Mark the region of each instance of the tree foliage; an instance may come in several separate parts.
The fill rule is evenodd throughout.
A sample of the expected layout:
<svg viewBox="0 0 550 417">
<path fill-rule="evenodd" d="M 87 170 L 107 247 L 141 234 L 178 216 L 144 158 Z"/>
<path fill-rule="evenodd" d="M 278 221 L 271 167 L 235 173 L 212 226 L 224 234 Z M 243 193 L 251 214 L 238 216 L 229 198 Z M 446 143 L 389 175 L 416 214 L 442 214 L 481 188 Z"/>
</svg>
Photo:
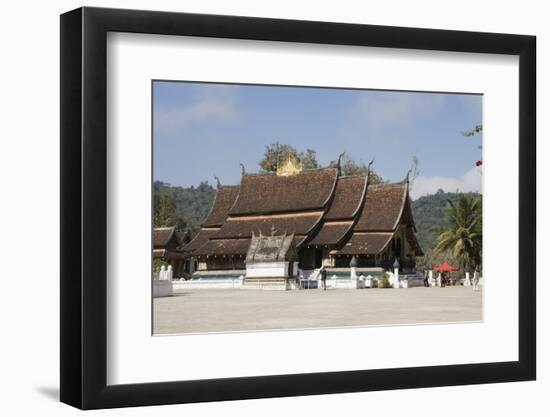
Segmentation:
<svg viewBox="0 0 550 417">
<path fill-rule="evenodd" d="M 472 129 L 468 131 L 465 131 L 461 132 L 462 135 L 466 137 L 472 137 L 476 135 L 477 134 L 482 132 L 483 128 L 482 124 L 478 124 Z"/>
<path fill-rule="evenodd" d="M 300 152 L 290 145 L 277 142 L 266 146 L 263 159 L 259 163 L 261 172 L 276 172 L 278 164 L 290 155 L 290 156 L 299 160 L 302 164 L 303 169 L 313 169 L 322 167 L 317 160 L 317 155 L 315 150 L 307 148 L 305 152 Z M 347 176 L 352 175 L 366 175 L 369 166 L 362 162 L 358 162 L 350 157 L 346 152 L 341 159 L 340 168 L 341 166 L 341 175 Z M 384 179 L 371 169 L 370 182 L 372 184 L 384 183 Z M 333 160 L 327 165 L 331 167 L 337 167 L 338 160 Z"/>
<path fill-rule="evenodd" d="M 440 189 L 434 194 L 421 197 L 413 201 L 411 205 L 413 212 L 413 216 L 417 230 L 417 239 L 424 253 L 424 256 L 417 258 L 417 268 L 420 270 L 430 269 L 446 260 L 455 265 L 459 264 L 458 260 L 450 253 L 434 253 L 439 231 L 441 228 L 451 226 L 446 214 L 446 209 L 449 200 L 456 203 L 461 195 L 460 193 L 448 193 Z M 466 193 L 468 197 L 479 199 L 481 204 L 480 194 L 476 193 Z"/>
<path fill-rule="evenodd" d="M 366 175 L 369 170 L 368 165 L 361 161 L 357 161 L 350 157 L 347 153 L 343 153 L 343 154 L 340 160 L 340 171 L 341 175 L 345 176 L 358 175 Z M 386 182 L 382 177 L 375 172 L 371 166 L 369 177 L 369 184 L 378 184 Z M 329 166 L 334 167 L 338 166 L 338 160 L 334 160 L 329 163 Z"/>
<path fill-rule="evenodd" d="M 276 172 L 279 163 L 289 156 L 297 159 L 301 162 L 304 169 L 313 169 L 319 167 L 316 156 L 316 150 L 308 149 L 304 152 L 298 152 L 293 146 L 276 142 L 266 146 L 263 159 L 259 162 L 260 170 L 263 172 Z"/>
<path fill-rule="evenodd" d="M 445 212 L 448 222 L 448 226 L 439 228 L 439 233 L 434 251 L 435 254 L 450 253 L 459 261 L 461 267 L 467 271 L 472 271 L 481 267 L 482 251 L 482 212 L 480 199 L 461 194 L 456 202 L 449 200 Z"/>
<path fill-rule="evenodd" d="M 176 215 L 176 206 L 175 201 L 173 197 L 170 193 L 166 192 L 154 192 L 154 204 L 153 223 L 155 227 L 170 227 L 176 224 L 177 220 Z"/>
</svg>

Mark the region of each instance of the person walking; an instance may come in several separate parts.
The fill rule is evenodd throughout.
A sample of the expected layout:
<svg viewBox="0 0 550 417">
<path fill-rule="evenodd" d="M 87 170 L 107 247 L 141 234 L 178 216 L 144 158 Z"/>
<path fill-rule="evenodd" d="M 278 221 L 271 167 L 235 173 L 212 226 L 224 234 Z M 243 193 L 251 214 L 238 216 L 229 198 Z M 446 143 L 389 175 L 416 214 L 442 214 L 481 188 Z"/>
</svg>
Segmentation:
<svg viewBox="0 0 550 417">
<path fill-rule="evenodd" d="M 323 289 L 325 292 L 326 290 L 326 286 L 327 272 L 324 266 L 322 266 L 320 270 L 321 278 Z"/>
<path fill-rule="evenodd" d="M 441 286 L 443 289 L 446 285 L 446 279 L 445 274 L 443 271 L 441 274 Z"/>
<path fill-rule="evenodd" d="M 424 278 L 423 283 L 425 288 L 429 287 L 429 283 L 428 278 L 429 275 L 427 269 L 424 273 Z"/>
</svg>

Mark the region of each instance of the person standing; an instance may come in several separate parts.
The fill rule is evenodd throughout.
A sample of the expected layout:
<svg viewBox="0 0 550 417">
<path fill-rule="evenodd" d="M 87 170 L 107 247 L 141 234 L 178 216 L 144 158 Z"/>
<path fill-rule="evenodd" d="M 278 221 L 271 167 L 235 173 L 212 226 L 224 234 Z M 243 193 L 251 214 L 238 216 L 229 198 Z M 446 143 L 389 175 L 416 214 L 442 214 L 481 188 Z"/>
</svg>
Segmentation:
<svg viewBox="0 0 550 417">
<path fill-rule="evenodd" d="M 427 269 L 424 273 L 424 279 L 423 283 L 425 288 L 429 287 L 428 273 Z"/>
<path fill-rule="evenodd" d="M 320 270 L 321 278 L 323 289 L 325 292 L 326 290 L 326 286 L 327 272 L 324 266 L 322 266 Z"/>
</svg>

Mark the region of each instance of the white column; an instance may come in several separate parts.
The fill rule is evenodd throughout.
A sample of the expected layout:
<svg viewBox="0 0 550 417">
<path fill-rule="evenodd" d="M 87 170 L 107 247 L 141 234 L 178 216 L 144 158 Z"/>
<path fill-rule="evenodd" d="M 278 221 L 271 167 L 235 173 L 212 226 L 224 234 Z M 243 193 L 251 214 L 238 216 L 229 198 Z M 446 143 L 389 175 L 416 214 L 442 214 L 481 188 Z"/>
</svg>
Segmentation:
<svg viewBox="0 0 550 417">
<path fill-rule="evenodd" d="M 464 286 L 468 286 L 467 287 L 471 286 L 470 276 L 469 272 L 466 272 L 465 275 L 465 279 Z"/>
<path fill-rule="evenodd" d="M 429 277 L 428 281 L 430 286 L 435 286 L 435 282 L 433 276 L 433 272 L 431 269 L 429 272 Z"/>
</svg>

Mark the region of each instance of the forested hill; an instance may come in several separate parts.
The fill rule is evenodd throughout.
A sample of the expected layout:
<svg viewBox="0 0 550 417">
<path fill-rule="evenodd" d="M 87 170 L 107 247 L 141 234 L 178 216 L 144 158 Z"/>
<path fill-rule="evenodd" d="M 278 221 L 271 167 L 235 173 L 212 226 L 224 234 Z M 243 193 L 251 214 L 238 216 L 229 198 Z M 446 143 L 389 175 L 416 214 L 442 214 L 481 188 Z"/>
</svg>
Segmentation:
<svg viewBox="0 0 550 417">
<path fill-rule="evenodd" d="M 155 226 L 170 226 L 176 224 L 179 229 L 184 229 L 188 231 L 191 238 L 198 230 L 201 223 L 207 216 L 216 194 L 216 189 L 205 181 L 196 187 L 192 186 L 188 187 L 173 186 L 156 180 L 154 183 L 155 207 L 155 215 L 159 208 L 158 204 L 160 196 L 166 196 L 168 200 L 168 206 L 167 211 L 170 212 L 166 219 L 159 220 L 155 219 Z"/>
<path fill-rule="evenodd" d="M 201 222 L 206 218 L 215 197 L 216 189 L 206 182 L 202 182 L 198 187 L 180 187 L 157 181 L 154 185 L 155 201 L 155 226 L 164 226 L 177 224 L 179 229 L 183 229 L 188 232 L 187 239 L 192 238 L 198 231 Z M 425 252 L 429 252 L 433 249 L 437 235 L 437 228 L 446 224 L 445 209 L 448 200 L 455 201 L 458 197 L 459 193 L 447 193 L 440 190 L 437 193 L 422 197 L 412 202 L 413 215 L 418 232 L 417 237 L 422 248 Z M 168 214 L 163 216 L 156 216 L 160 200 Z M 473 193 L 469 195 L 480 195 Z M 161 200 L 161 196 L 166 197 Z"/>
<path fill-rule="evenodd" d="M 445 213 L 445 208 L 447 205 L 448 200 L 455 202 L 461 193 L 450 193 L 440 190 L 434 194 L 418 198 L 417 200 L 412 201 L 412 206 L 414 219 L 417 230 L 417 237 L 420 244 L 425 253 L 429 252 L 434 248 L 437 235 L 437 228 L 447 225 Z M 477 196 L 481 197 L 480 193 L 465 193 L 470 196 Z"/>
</svg>

